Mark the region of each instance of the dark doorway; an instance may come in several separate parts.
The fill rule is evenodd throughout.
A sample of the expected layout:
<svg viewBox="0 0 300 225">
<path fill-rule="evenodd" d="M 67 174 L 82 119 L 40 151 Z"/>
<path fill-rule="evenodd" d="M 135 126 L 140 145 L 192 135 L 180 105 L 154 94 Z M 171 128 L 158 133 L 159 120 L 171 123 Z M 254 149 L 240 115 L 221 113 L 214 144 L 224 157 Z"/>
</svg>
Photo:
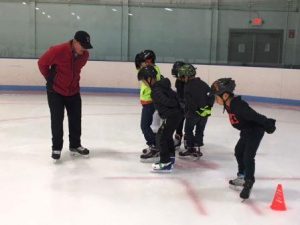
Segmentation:
<svg viewBox="0 0 300 225">
<path fill-rule="evenodd" d="M 228 63 L 231 64 L 242 65 L 265 66 L 277 66 L 281 65 L 282 59 L 282 50 L 283 34 L 283 30 L 266 30 L 246 29 L 242 30 L 230 30 L 229 44 L 228 55 Z"/>
</svg>

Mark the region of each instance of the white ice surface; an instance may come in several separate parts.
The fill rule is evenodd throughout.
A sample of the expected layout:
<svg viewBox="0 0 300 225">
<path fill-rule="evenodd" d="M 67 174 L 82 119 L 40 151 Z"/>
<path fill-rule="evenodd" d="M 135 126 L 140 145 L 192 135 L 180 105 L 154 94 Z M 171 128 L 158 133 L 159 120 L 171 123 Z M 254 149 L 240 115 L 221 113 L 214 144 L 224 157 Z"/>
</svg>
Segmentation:
<svg viewBox="0 0 300 225">
<path fill-rule="evenodd" d="M 256 182 L 251 195 L 251 200 L 241 203 L 239 192 L 228 187 L 228 180 L 235 176 L 237 166 L 233 152 L 239 136 L 239 132 L 231 127 L 226 114 L 222 114 L 222 107 L 216 106 L 206 128 L 203 151 L 204 155 L 198 163 L 178 159 L 173 173 L 164 175 L 151 173 L 151 164 L 144 164 L 138 161 L 141 149 L 145 147 L 144 140 L 139 127 L 141 106 L 137 97 L 133 96 L 91 95 L 83 95 L 82 144 L 92 150 L 89 158 L 74 158 L 68 154 L 68 129 L 66 116 L 64 128 L 65 139 L 61 162 L 55 165 L 50 158 L 51 143 L 49 111 L 46 96 L 42 94 L 13 94 L 1 93 L 0 101 L 0 225 L 156 225 L 300 225 L 300 108 L 255 104 L 251 104 L 258 112 L 277 119 L 277 129 L 275 133 L 264 137 L 256 158 Z M 282 184 L 287 208 L 283 213 L 269 209 L 278 184 Z"/>
</svg>

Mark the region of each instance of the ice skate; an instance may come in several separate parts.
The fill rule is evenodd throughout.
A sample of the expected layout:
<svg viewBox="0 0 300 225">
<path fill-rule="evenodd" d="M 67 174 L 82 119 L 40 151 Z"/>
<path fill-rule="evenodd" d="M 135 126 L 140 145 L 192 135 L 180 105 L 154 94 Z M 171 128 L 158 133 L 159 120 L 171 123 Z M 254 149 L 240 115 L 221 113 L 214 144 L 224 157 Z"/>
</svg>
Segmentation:
<svg viewBox="0 0 300 225">
<path fill-rule="evenodd" d="M 194 158 L 195 156 L 197 159 L 201 159 L 199 158 L 203 156 L 203 153 L 201 151 L 199 146 L 197 146 L 195 147 L 196 151 L 196 154 L 194 154 Z"/>
<path fill-rule="evenodd" d="M 153 145 L 149 145 L 148 147 L 142 150 L 142 154 L 147 154 L 152 150 L 156 150 L 156 147 Z"/>
<path fill-rule="evenodd" d="M 58 162 L 58 161 L 60 158 L 61 154 L 61 150 L 52 150 L 51 158 L 52 157 L 54 161 L 54 162 Z"/>
<path fill-rule="evenodd" d="M 89 151 L 88 149 L 81 146 L 80 146 L 76 148 L 72 148 L 70 147 L 69 149 L 71 153 L 71 155 L 76 156 L 81 156 L 88 157 L 89 155 Z"/>
<path fill-rule="evenodd" d="M 243 187 L 244 183 L 245 183 L 244 179 L 244 175 L 239 173 L 238 173 L 236 178 L 231 180 L 229 180 L 229 184 L 233 187 Z"/>
<path fill-rule="evenodd" d="M 153 145 L 150 150 L 146 153 L 141 155 L 140 157 L 140 161 L 146 163 L 154 163 L 158 161 L 159 159 L 159 152 Z"/>
<path fill-rule="evenodd" d="M 186 150 L 179 152 L 179 156 L 182 158 L 184 158 L 194 160 L 199 160 L 200 158 L 203 154 L 201 152 L 199 147 L 195 148 L 196 147 L 188 147 L 187 150 Z"/>
<path fill-rule="evenodd" d="M 240 194 L 240 198 L 242 198 L 244 200 L 248 199 L 250 195 L 254 182 L 255 181 L 250 180 L 246 180 L 243 186 L 244 186 L 244 187 Z"/>
</svg>

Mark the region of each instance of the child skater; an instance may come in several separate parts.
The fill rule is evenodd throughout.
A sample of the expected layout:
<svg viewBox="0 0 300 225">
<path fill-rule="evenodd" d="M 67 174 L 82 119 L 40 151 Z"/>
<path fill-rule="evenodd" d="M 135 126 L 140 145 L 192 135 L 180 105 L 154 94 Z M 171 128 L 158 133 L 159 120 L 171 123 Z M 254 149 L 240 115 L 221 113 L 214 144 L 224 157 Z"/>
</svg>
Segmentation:
<svg viewBox="0 0 300 225">
<path fill-rule="evenodd" d="M 198 159 L 202 156 L 202 152 L 200 151 L 200 147 L 203 146 L 203 142 L 204 132 L 208 118 L 211 114 L 211 108 L 214 102 L 214 96 L 210 94 L 211 90 L 207 83 L 202 80 L 198 77 L 196 77 L 196 68 L 190 64 L 186 64 L 179 68 L 179 77 L 183 77 L 186 83 L 184 88 L 185 110 L 185 134 L 187 149 L 183 151 L 179 152 L 179 156 L 186 158 Z"/>
<path fill-rule="evenodd" d="M 148 147 L 149 148 L 143 149 L 142 153 L 140 157 L 141 162 L 155 162 L 159 159 L 159 154 L 158 150 L 156 146 L 155 138 L 155 134 L 151 127 L 153 121 L 153 117 L 155 110 L 153 102 L 151 96 L 151 88 L 142 82 L 140 89 L 140 101 L 142 106 L 141 121 L 140 126 Z M 160 80 L 161 76 L 160 69 L 155 63 L 156 57 L 155 53 L 151 50 L 144 50 L 137 54 L 135 58 L 135 65 L 138 72 L 140 69 L 149 65 L 153 66 L 157 72 L 156 79 Z"/>
<path fill-rule="evenodd" d="M 171 84 L 168 78 L 157 79 L 157 70 L 152 66 L 151 65 L 141 68 L 138 74 L 138 80 L 143 82 L 147 86 L 151 88 L 151 96 L 153 100 L 154 105 L 160 116 L 163 120 L 163 122 L 156 135 L 156 145 L 160 153 L 160 158 L 159 162 L 152 164 L 153 172 L 171 172 L 173 168 L 175 161 L 175 148 L 173 138 L 173 134 L 179 123 L 182 121 L 183 115 L 177 95 L 171 88 Z"/>
<path fill-rule="evenodd" d="M 240 130 L 240 138 L 235 147 L 235 155 L 238 166 L 237 178 L 229 181 L 229 184 L 235 186 L 244 186 L 240 194 L 240 198 L 244 199 L 248 199 L 255 180 L 254 174 L 255 172 L 255 156 L 265 131 L 270 134 L 274 132 L 276 128 L 275 125 L 276 120 L 268 118 L 265 116 L 258 113 L 254 110 L 239 96 L 235 96 L 233 92 L 236 86 L 235 81 L 230 78 L 222 78 L 217 80 L 212 84 L 211 88 L 217 103 L 224 106 L 224 111 L 226 110 L 229 116 L 229 119 L 233 127 Z"/>
</svg>

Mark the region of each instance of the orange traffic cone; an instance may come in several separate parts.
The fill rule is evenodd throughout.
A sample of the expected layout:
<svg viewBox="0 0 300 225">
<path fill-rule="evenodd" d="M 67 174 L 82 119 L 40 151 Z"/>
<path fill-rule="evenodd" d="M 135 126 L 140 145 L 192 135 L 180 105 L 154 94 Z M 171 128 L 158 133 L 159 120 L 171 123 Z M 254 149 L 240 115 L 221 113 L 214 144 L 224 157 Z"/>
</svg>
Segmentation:
<svg viewBox="0 0 300 225">
<path fill-rule="evenodd" d="M 270 207 L 271 207 L 271 209 L 279 211 L 285 211 L 286 209 L 285 201 L 283 192 L 282 185 L 280 184 L 278 184 L 275 195 L 274 196 L 273 201 Z"/>
</svg>

